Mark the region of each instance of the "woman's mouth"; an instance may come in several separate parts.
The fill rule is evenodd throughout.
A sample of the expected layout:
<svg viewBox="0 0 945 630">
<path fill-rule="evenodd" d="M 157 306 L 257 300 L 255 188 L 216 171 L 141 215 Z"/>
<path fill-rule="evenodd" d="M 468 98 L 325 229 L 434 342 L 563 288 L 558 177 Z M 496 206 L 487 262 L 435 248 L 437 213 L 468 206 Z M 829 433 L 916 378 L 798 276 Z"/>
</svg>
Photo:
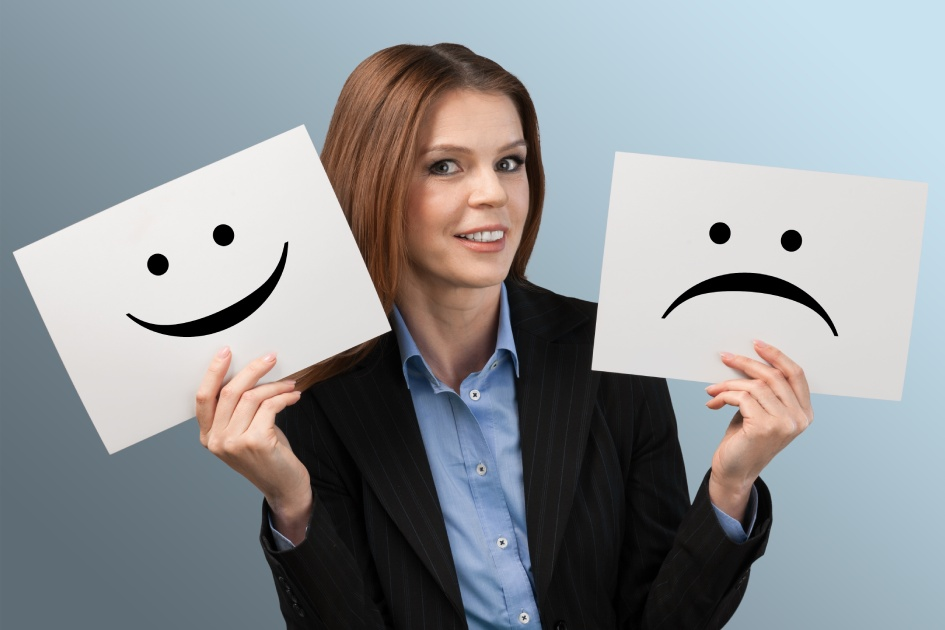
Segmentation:
<svg viewBox="0 0 945 630">
<path fill-rule="evenodd" d="M 458 237 L 472 241 L 489 243 L 501 240 L 504 236 L 505 232 L 501 230 L 496 230 L 494 231 L 481 231 L 465 234 L 455 235 Z"/>
</svg>

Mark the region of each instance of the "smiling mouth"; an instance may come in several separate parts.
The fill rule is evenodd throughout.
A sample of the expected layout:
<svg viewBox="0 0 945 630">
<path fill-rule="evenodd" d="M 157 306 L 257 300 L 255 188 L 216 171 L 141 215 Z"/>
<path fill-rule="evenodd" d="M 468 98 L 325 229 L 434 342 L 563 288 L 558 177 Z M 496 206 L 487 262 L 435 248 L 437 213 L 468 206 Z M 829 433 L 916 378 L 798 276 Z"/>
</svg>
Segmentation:
<svg viewBox="0 0 945 630">
<path fill-rule="evenodd" d="M 196 337 L 209 335 L 229 328 L 241 322 L 254 313 L 269 297 L 280 280 L 287 260 L 288 242 L 285 242 L 281 258 L 275 270 L 263 284 L 251 293 L 232 305 L 210 315 L 189 322 L 174 324 L 154 324 L 139 319 L 129 313 L 125 314 L 134 322 L 147 329 L 160 334 L 178 337 Z"/>
<path fill-rule="evenodd" d="M 488 243 L 497 241 L 503 238 L 505 234 L 505 230 L 495 230 L 493 231 L 482 231 L 465 234 L 461 234 L 455 235 L 459 238 L 477 242 L 484 242 Z"/>
<path fill-rule="evenodd" d="M 831 319 L 823 307 L 810 295 L 795 285 L 779 278 L 762 274 L 748 273 L 733 273 L 719 276 L 706 280 L 692 287 L 676 298 L 663 315 L 663 320 L 678 306 L 689 299 L 702 295 L 711 293 L 732 291 L 761 293 L 780 297 L 794 301 L 809 308 L 818 314 L 828 324 L 834 336 L 838 336 L 838 332 Z"/>
</svg>

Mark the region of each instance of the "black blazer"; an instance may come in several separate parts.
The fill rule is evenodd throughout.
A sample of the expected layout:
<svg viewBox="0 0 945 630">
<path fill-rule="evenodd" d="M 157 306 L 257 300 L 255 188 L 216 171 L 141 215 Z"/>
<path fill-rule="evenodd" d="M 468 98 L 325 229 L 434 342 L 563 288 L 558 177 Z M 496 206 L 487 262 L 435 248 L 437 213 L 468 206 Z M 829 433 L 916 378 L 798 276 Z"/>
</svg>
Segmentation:
<svg viewBox="0 0 945 630">
<path fill-rule="evenodd" d="M 744 592 L 751 562 L 763 554 L 771 521 L 770 495 L 759 480 L 759 514 L 752 537 L 741 546 L 728 541 L 713 512 L 704 480 L 691 506 L 669 393 L 664 380 L 590 371 L 597 306 L 525 284 L 508 283 L 510 311 L 520 370 L 517 386 L 526 506 L 527 533 L 538 606 L 545 629 L 639 628 L 675 630 L 721 627 L 732 615 Z M 279 553 L 273 544 L 265 503 L 260 540 L 275 580 L 287 628 L 466 628 L 463 605 L 443 518 L 393 333 L 387 333 L 370 356 L 352 371 L 312 387 L 276 420 L 311 475 L 315 500 L 307 539 L 294 549 Z"/>
</svg>

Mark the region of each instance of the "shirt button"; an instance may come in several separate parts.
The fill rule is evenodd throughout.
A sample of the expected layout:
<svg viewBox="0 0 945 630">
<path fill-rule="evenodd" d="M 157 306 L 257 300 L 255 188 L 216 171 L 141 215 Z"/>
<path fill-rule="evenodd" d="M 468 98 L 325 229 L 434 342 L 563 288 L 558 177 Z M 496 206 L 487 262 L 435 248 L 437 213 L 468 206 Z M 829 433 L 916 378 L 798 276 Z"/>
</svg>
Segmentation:
<svg viewBox="0 0 945 630">
<path fill-rule="evenodd" d="M 530 619 L 530 617 L 527 612 L 522 611 L 518 617 L 520 623 L 524 625 L 529 623 Z"/>
<path fill-rule="evenodd" d="M 480 399 L 481 395 L 480 391 L 475 389 L 469 392 L 469 394 L 470 398 L 474 401 L 478 401 Z"/>
<path fill-rule="evenodd" d="M 495 369 L 498 365 L 498 361 L 491 363 L 490 369 Z"/>
<path fill-rule="evenodd" d="M 498 538 L 496 543 L 499 548 L 503 549 L 507 548 L 508 544 L 508 540 L 504 537 L 499 537 L 501 538 Z"/>
<path fill-rule="evenodd" d="M 478 474 L 478 475 L 482 476 L 486 475 L 487 471 L 487 466 L 483 463 L 481 462 L 477 465 L 476 470 Z"/>
</svg>

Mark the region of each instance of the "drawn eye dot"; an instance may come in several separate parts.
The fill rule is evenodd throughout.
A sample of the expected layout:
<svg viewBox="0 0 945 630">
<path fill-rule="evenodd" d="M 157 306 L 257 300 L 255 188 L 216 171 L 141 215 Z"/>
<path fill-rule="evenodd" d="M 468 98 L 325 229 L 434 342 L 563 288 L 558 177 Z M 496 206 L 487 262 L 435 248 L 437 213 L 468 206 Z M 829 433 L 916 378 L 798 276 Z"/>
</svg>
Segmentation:
<svg viewBox="0 0 945 630">
<path fill-rule="evenodd" d="M 226 246 L 232 243 L 234 239 L 234 232 L 232 228 L 225 224 L 220 224 L 213 230 L 213 238 L 216 243 L 221 246 Z"/>
<path fill-rule="evenodd" d="M 731 235 L 730 228 L 724 222 L 717 222 L 711 226 L 709 234 L 712 241 L 717 244 L 723 244 L 727 242 Z"/>
<path fill-rule="evenodd" d="M 797 251 L 801 246 L 802 242 L 802 238 L 798 231 L 792 230 L 786 230 L 781 237 L 781 244 L 784 249 L 789 252 Z"/>
<path fill-rule="evenodd" d="M 169 265 L 168 259 L 163 255 L 158 253 L 149 257 L 147 264 L 148 269 L 153 275 L 160 276 L 167 272 Z"/>
</svg>

